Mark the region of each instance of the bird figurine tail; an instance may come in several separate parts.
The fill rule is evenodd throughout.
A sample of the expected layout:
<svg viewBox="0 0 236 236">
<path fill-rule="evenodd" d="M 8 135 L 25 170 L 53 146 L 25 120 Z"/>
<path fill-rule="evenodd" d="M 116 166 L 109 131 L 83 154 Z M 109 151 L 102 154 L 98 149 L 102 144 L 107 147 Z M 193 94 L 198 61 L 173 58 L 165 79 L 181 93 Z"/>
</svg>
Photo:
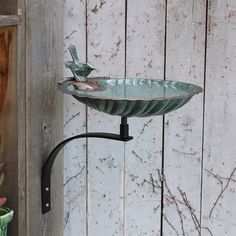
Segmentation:
<svg viewBox="0 0 236 236">
<path fill-rule="evenodd" d="M 70 44 L 68 48 L 69 50 L 74 63 L 77 65 L 79 65 L 79 60 L 76 48 L 74 45 Z"/>
</svg>

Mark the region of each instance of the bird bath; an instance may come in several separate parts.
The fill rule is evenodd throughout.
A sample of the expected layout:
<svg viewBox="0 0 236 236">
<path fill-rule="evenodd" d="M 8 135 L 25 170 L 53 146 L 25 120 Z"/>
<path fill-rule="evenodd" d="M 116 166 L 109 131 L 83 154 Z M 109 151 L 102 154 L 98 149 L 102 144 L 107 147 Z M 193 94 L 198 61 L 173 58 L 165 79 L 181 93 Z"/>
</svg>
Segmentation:
<svg viewBox="0 0 236 236">
<path fill-rule="evenodd" d="M 145 117 L 162 115 L 175 110 L 183 106 L 195 95 L 203 91 L 200 86 L 174 81 L 151 79 L 129 78 L 115 79 L 103 77 L 95 78 L 89 78 L 87 77 L 94 68 L 90 63 L 81 63 L 78 58 L 75 46 L 71 45 L 69 49 L 73 60 L 65 63 L 68 68 L 70 68 L 74 76 L 58 83 L 58 89 L 62 92 L 73 96 L 74 98 L 90 107 L 107 114 L 121 116 L 120 134 L 118 134 L 97 132 L 99 133 L 87 133 L 74 136 L 63 141 L 56 146 L 49 155 L 46 162 L 43 167 L 42 174 L 42 184 L 41 188 L 42 196 L 42 213 L 44 214 L 50 211 L 51 207 L 51 201 L 50 196 L 51 188 L 51 184 L 50 180 L 52 167 L 57 155 L 64 146 L 70 141 L 81 138 L 99 138 L 108 139 L 125 142 L 131 141 L 133 137 L 129 136 L 129 127 L 127 121 L 127 117 Z"/>
<path fill-rule="evenodd" d="M 63 93 L 71 95 L 79 101 L 99 111 L 112 115 L 116 115 L 126 117 L 144 117 L 162 115 L 175 110 L 181 107 L 185 104 L 195 95 L 201 92 L 203 90 L 198 86 L 181 82 L 163 80 L 145 79 L 121 79 L 99 78 L 88 78 L 87 82 L 76 82 L 72 79 L 63 82 L 58 85 L 58 89 Z"/>
</svg>

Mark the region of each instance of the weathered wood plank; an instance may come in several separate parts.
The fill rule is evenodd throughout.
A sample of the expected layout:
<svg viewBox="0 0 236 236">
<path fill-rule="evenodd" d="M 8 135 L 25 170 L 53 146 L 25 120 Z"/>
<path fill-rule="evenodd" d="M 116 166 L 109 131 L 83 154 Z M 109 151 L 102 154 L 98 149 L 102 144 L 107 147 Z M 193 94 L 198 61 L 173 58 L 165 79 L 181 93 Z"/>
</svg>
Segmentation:
<svg viewBox="0 0 236 236">
<path fill-rule="evenodd" d="M 236 235 L 236 226 L 235 222 L 236 212 L 236 208 L 232 206 L 236 199 L 235 188 L 235 173 L 236 163 L 235 158 L 236 148 L 235 144 L 236 136 L 235 128 L 236 112 L 235 105 L 236 99 L 235 95 L 236 87 L 235 79 L 236 69 L 235 65 L 236 63 L 236 1 L 231 1 L 209 0 L 208 25 L 208 40 L 206 74 L 205 120 L 205 133 L 204 156 L 203 200 L 202 213 L 202 226 L 206 226 L 210 228 L 213 236 L 230 235 Z M 203 229 L 202 235 L 209 235 L 206 229 Z"/>
<path fill-rule="evenodd" d="M 123 235 L 123 216 L 124 162 L 124 144 L 120 142 L 92 139 L 88 141 L 88 233 L 89 236 L 98 235 Z M 99 69 L 90 76 L 103 75 L 115 77 L 124 77 L 125 52 L 124 48 L 125 42 L 125 0 L 120 1 L 112 0 L 108 1 L 98 0 L 88 0 L 88 59 Z M 120 118 L 107 115 L 88 109 L 88 131 L 119 132 Z"/>
<path fill-rule="evenodd" d="M 0 27 L 3 26 L 11 26 L 18 25 L 20 22 L 20 17 L 18 16 L 12 15 L 8 16 L 10 15 L 0 15 Z"/>
<path fill-rule="evenodd" d="M 18 144 L 18 235 L 21 236 L 27 235 L 27 219 L 26 215 L 27 211 L 26 206 L 26 147 L 25 143 L 26 139 L 26 122 L 25 124 L 26 118 L 26 88 L 25 70 L 26 72 L 25 55 L 26 51 L 25 46 L 25 11 L 21 11 L 21 23 L 17 27 L 17 44 L 18 76 L 18 131 L 19 135 Z M 18 0 L 18 8 L 24 9 L 25 0 Z"/>
<path fill-rule="evenodd" d="M 15 215 L 14 219 L 9 228 L 9 234 L 14 235 L 18 234 L 18 163 L 18 116 L 18 112 L 17 87 L 18 89 L 17 80 L 17 61 L 16 57 L 17 53 L 16 48 L 16 29 L 11 27 L 2 27 L 0 30 L 0 158 L 0 162 L 4 162 L 5 166 L 5 177 L 4 182 L 2 187 L 1 185 L 1 191 L 8 199 L 7 206 L 15 211 Z"/>
<path fill-rule="evenodd" d="M 203 118 L 203 95 L 201 94 L 194 98 L 184 107 L 177 111 L 166 115 L 165 120 L 164 161 L 165 159 L 164 178 L 164 195 L 163 228 L 163 235 L 199 235 L 200 229 L 200 205 L 201 183 L 202 136 Z M 166 79 L 180 81 L 197 84 L 203 87 L 204 81 L 204 75 L 205 23 L 205 13 L 206 11 L 205 0 L 196 1 L 192 0 L 178 0 L 174 1 L 168 1 L 167 9 L 166 72 Z M 189 206 L 186 200 L 188 200 Z"/>
<path fill-rule="evenodd" d="M 63 235 L 63 161 L 62 157 L 57 159 L 53 168 L 52 185 L 52 211 L 46 215 L 42 215 L 41 210 L 41 171 L 43 163 L 54 146 L 62 139 L 63 119 L 63 97 L 56 89 L 57 81 L 62 79 L 63 75 L 63 69 L 62 65 L 63 55 L 63 5 L 62 1 L 52 0 L 45 0 L 41 1 L 33 0 L 28 0 L 26 6 L 26 103 L 27 114 L 26 121 L 26 157 L 27 161 L 26 165 L 27 185 L 27 235 Z"/>
<path fill-rule="evenodd" d="M 64 203 L 64 236 L 83 235 L 87 235 L 86 219 L 87 217 L 86 209 L 87 185 L 86 171 L 87 167 L 86 162 L 86 140 L 82 140 L 76 141 L 65 147 L 64 158 L 65 173 L 64 180 L 64 194 L 65 198 Z M 80 59 L 86 61 L 86 4 L 82 1 L 66 0 L 64 4 L 64 44 L 65 60 L 71 60 L 70 54 L 68 50 L 68 47 L 71 43 L 76 45 Z M 82 104 L 78 102 L 71 96 L 64 96 L 64 134 L 65 138 L 77 134 L 86 132 L 86 107 Z M 66 76 L 71 76 L 71 72 L 68 70 L 64 71 Z"/>
<path fill-rule="evenodd" d="M 17 0 L 0 0 L 0 15 L 12 15 L 16 14 L 17 10 L 17 6 L 18 2 Z"/>
<path fill-rule="evenodd" d="M 130 128 L 130 133 L 135 139 L 125 145 L 125 171 L 126 175 L 125 182 L 125 235 L 160 235 L 161 221 L 160 215 L 161 211 L 161 182 L 159 175 L 162 164 L 162 117 L 152 117 L 148 118 L 129 118 Z M 127 19 L 127 72 L 126 76 L 134 78 L 138 77 L 141 78 L 164 79 L 164 57 L 165 19 L 165 2 L 153 0 L 148 1 L 136 0 L 128 0 Z"/>
</svg>

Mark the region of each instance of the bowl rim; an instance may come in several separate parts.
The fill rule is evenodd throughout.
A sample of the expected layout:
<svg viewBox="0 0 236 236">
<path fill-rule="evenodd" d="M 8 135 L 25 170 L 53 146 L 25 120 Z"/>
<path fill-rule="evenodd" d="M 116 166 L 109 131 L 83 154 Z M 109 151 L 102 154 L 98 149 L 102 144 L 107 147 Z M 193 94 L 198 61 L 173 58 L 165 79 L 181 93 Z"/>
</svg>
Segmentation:
<svg viewBox="0 0 236 236">
<path fill-rule="evenodd" d="M 161 101 L 166 100 L 183 99 L 190 98 L 199 93 L 203 92 L 203 89 L 199 86 L 195 84 L 183 82 L 184 81 L 164 80 L 157 79 L 139 78 L 124 78 L 96 77 L 92 77 L 88 78 L 88 82 L 95 82 L 107 80 L 127 80 L 125 79 L 134 80 L 147 80 L 155 82 L 156 81 L 163 81 L 173 83 L 179 83 L 185 85 L 192 86 L 195 88 L 192 92 L 187 95 L 172 96 L 168 97 L 152 98 L 124 98 L 120 97 L 120 98 L 116 97 L 100 96 L 101 97 L 90 95 L 92 94 L 81 94 L 81 95 L 75 92 L 71 92 L 67 90 L 67 86 L 66 85 L 71 83 L 72 81 L 75 82 L 74 78 L 72 77 L 67 77 L 65 81 L 61 82 L 58 82 L 58 84 L 57 89 L 62 92 L 62 93 L 71 95 L 76 98 L 87 98 L 99 100 L 104 100 L 125 101 Z M 80 82 L 83 83 L 85 82 Z"/>
</svg>

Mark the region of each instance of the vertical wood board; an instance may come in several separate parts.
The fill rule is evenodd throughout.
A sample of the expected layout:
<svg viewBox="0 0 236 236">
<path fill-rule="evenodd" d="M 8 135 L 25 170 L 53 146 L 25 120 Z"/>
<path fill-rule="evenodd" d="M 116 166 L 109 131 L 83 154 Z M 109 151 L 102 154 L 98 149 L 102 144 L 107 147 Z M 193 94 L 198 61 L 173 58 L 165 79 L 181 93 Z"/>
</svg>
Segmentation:
<svg viewBox="0 0 236 236">
<path fill-rule="evenodd" d="M 123 206 L 124 182 L 123 178 L 124 174 L 124 143 L 110 140 L 89 139 L 88 142 L 88 235 L 91 236 L 98 234 L 103 235 L 123 235 Z M 88 32 L 88 60 L 98 69 L 90 75 L 93 76 L 101 76 L 124 77 L 125 59 L 125 0 L 120 1 L 112 0 L 108 1 L 98 0 L 88 0 Z M 88 131 L 115 132 L 119 132 L 120 118 L 111 116 L 89 109 L 88 110 Z"/>
<path fill-rule="evenodd" d="M 236 13 L 236 1 L 215 1 L 209 0 L 208 23 L 208 31 L 206 77 L 206 86 L 205 90 L 206 94 L 205 103 L 205 131 L 204 154 L 203 202 L 202 211 L 202 225 L 210 228 L 214 236 L 227 235 L 236 235 L 236 227 L 235 223 L 236 211 L 235 207 L 233 206 L 236 199 L 235 188 L 235 171 L 236 165 L 235 156 L 236 150 L 235 143 L 236 137 L 235 128 L 236 112 L 235 105 L 236 99 L 235 95 L 236 88 L 235 77 L 236 71 L 235 67 L 236 61 Z M 202 235 L 210 235 L 204 228 Z"/>
<path fill-rule="evenodd" d="M 52 208 L 51 212 L 46 215 L 42 215 L 41 210 L 41 171 L 43 163 L 46 159 L 53 147 L 62 139 L 63 117 L 63 102 L 62 95 L 56 89 L 57 81 L 63 77 L 63 69 L 62 65 L 63 53 L 63 45 L 62 2 L 54 0 L 53 1 L 43 0 L 44 1 L 28 0 L 26 7 L 26 107 L 27 113 L 26 124 L 26 128 L 27 188 L 27 235 L 63 235 L 63 159 L 60 155 L 55 162 L 52 175 L 52 188 L 51 192 Z"/>
<path fill-rule="evenodd" d="M 161 191 L 161 181 L 158 174 L 161 172 L 162 158 L 161 152 L 162 150 L 162 117 L 149 117 L 147 118 L 129 118 L 130 131 L 130 135 L 134 136 L 134 140 L 125 144 L 125 235 L 133 236 L 134 235 L 160 235 Z M 149 1 L 135 0 L 129 0 L 127 8 L 127 69 L 126 78 L 141 78 L 164 79 L 164 57 L 165 19 L 165 2 L 153 0 Z"/>
<path fill-rule="evenodd" d="M 18 235 L 27 235 L 27 224 L 26 226 L 27 219 L 26 215 L 27 211 L 26 206 L 26 150 L 26 144 L 25 146 L 26 138 L 26 92 L 25 87 L 26 79 L 25 72 L 26 68 L 25 59 L 25 51 L 26 46 L 25 41 L 25 11 L 22 11 L 21 19 L 21 23 L 17 27 L 17 56 L 18 64 L 17 62 L 18 70 L 18 128 L 19 137 L 18 142 L 18 205 L 18 210 L 19 214 L 18 223 Z M 18 0 L 18 7 L 24 10 L 25 4 L 25 0 Z"/>
<path fill-rule="evenodd" d="M 65 147 L 64 156 L 64 164 L 65 168 L 64 179 L 64 236 L 81 235 L 87 235 L 86 229 L 87 219 L 86 200 L 87 196 L 86 161 L 86 139 L 79 139 L 81 140 L 74 141 Z M 64 36 L 64 60 L 72 60 L 68 49 L 69 44 L 74 44 L 77 48 L 79 59 L 82 61 L 86 61 L 86 3 L 82 1 L 75 2 L 71 0 L 66 0 L 64 4 L 64 29 L 65 27 Z M 76 101 L 72 96 L 64 95 L 64 138 L 68 138 L 74 135 L 84 133 L 86 132 L 86 106 Z M 69 69 L 65 69 L 64 75 L 67 76 L 73 76 L 72 75 Z"/>
<path fill-rule="evenodd" d="M 163 223 L 163 235 L 200 235 L 200 216 L 201 170 L 202 148 L 203 95 L 201 94 L 193 98 L 189 103 L 179 110 L 166 115 L 165 120 L 164 159 L 164 200 Z M 196 84 L 203 87 L 204 83 L 204 59 L 205 55 L 204 51 L 205 47 L 205 0 L 196 1 L 180 0 L 176 1 L 168 1 L 167 8 L 167 27 L 166 50 L 166 79 Z"/>
</svg>

